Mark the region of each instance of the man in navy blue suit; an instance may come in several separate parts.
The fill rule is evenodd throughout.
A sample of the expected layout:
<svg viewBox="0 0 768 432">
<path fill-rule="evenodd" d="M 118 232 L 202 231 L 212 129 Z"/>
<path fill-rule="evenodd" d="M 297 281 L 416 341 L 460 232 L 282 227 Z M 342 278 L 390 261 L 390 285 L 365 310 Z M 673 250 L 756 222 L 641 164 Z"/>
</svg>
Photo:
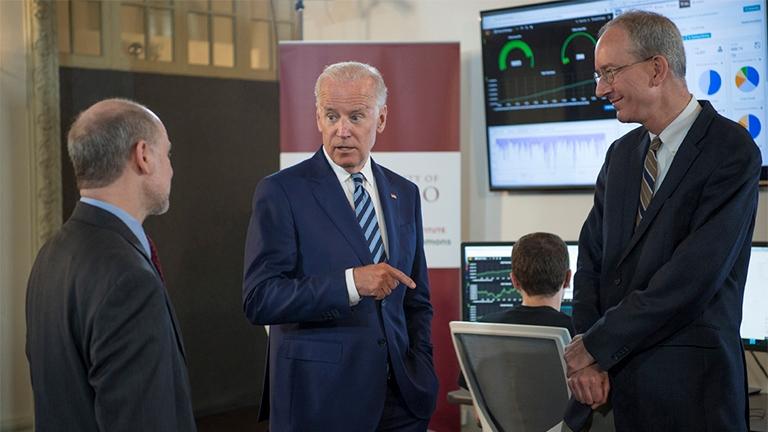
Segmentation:
<svg viewBox="0 0 768 432">
<path fill-rule="evenodd" d="M 685 56 L 681 34 L 669 19 L 650 12 L 628 12 L 609 22 L 601 29 L 595 51 L 596 96 L 608 98 L 621 122 L 636 122 L 642 125 L 611 144 L 598 177 L 593 206 L 580 235 L 574 298 L 574 319 L 577 335 L 565 351 L 569 382 L 576 400 L 596 408 L 610 398 L 617 431 L 747 431 L 747 420 L 745 363 L 739 334 L 744 286 L 757 205 L 760 155 L 757 147 L 744 128 L 718 114 L 708 101 L 697 101 L 688 91 L 685 80 Z M 573 429 L 582 428 L 573 412 L 565 419 Z"/>
<path fill-rule="evenodd" d="M 253 324 L 270 325 L 268 371 L 262 402 L 261 418 L 269 417 L 271 431 L 425 431 L 436 402 L 437 381 L 433 367 L 431 337 L 432 313 L 423 243 L 420 195 L 416 185 L 374 162 L 370 155 L 377 134 L 384 131 L 387 116 L 386 87 L 380 73 L 371 66 L 354 61 L 329 65 L 318 78 L 315 87 L 317 127 L 322 136 L 322 147 L 309 159 L 263 179 L 256 188 L 246 244 L 243 295 L 245 314 Z"/>
</svg>

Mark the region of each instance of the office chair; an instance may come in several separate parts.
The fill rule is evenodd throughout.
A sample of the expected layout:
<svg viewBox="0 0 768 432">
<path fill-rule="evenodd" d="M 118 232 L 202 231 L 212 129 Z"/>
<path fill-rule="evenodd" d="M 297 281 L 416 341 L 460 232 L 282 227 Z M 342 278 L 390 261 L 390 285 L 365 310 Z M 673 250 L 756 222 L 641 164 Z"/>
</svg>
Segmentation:
<svg viewBox="0 0 768 432">
<path fill-rule="evenodd" d="M 568 430 L 562 420 L 570 394 L 567 384 L 563 357 L 564 349 L 571 339 L 567 330 L 562 328 L 522 325 L 487 323 L 461 322 L 456 321 L 449 324 L 458 358 L 480 418 L 483 431 L 504 432 L 557 432 Z"/>
</svg>

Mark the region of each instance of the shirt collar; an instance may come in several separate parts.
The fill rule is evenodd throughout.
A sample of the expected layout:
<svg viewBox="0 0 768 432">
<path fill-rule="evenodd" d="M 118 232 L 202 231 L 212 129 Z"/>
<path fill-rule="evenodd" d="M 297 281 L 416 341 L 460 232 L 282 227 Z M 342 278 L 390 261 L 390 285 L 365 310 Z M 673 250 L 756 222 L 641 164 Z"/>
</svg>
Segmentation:
<svg viewBox="0 0 768 432">
<path fill-rule="evenodd" d="M 86 197 L 81 197 L 79 201 L 97 207 L 110 213 L 117 217 L 127 226 L 140 242 L 145 251 L 147 256 L 151 256 L 151 251 L 147 237 L 140 222 L 123 209 L 111 204 L 97 199 Z"/>
<path fill-rule="evenodd" d="M 662 148 L 667 145 L 667 149 L 674 152 L 679 148 L 686 134 L 696 119 L 701 108 L 696 98 L 691 96 L 689 102 L 680 114 L 658 135 L 663 144 Z M 649 132 L 651 140 L 658 136 Z"/>
<path fill-rule="evenodd" d="M 350 180 L 351 174 L 334 162 L 327 153 L 325 148 L 323 145 L 322 150 L 325 157 L 339 181 L 342 184 Z M 370 163 L 371 159 L 370 154 L 359 172 L 363 174 L 367 182 L 375 187 L 375 180 Z"/>
</svg>

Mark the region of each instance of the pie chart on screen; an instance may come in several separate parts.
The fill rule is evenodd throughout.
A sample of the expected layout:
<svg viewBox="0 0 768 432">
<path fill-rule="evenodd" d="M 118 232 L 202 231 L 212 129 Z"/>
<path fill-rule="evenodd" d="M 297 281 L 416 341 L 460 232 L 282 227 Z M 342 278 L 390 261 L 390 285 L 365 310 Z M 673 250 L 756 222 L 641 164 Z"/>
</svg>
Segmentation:
<svg viewBox="0 0 768 432">
<path fill-rule="evenodd" d="M 759 75 L 756 69 L 750 66 L 744 66 L 737 71 L 735 79 L 736 86 L 743 92 L 750 92 L 754 90 L 757 86 L 759 82 Z"/>
<path fill-rule="evenodd" d="M 761 124 L 758 118 L 751 114 L 749 114 L 744 116 L 739 119 L 739 123 L 746 129 L 747 129 L 753 139 L 755 139 L 759 134 L 761 130 Z"/>
<path fill-rule="evenodd" d="M 707 95 L 712 95 L 718 92 L 721 88 L 722 80 L 720 74 L 714 70 L 708 70 L 700 75 L 699 82 L 699 86 L 702 92 L 703 92 Z"/>
</svg>

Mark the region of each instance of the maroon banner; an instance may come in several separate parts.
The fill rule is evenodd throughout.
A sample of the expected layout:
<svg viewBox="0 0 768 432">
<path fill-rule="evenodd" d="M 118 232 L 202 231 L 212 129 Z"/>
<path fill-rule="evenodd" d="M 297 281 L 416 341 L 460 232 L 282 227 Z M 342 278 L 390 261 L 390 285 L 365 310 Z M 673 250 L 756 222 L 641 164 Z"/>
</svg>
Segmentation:
<svg viewBox="0 0 768 432">
<path fill-rule="evenodd" d="M 378 136 L 374 151 L 459 151 L 459 107 L 460 87 L 458 43 L 420 43 L 414 44 L 389 43 L 280 43 L 280 152 L 315 152 L 322 142 L 315 123 L 314 87 L 316 79 L 325 66 L 342 61 L 359 61 L 373 65 L 381 72 L 388 88 L 388 113 L 386 131 Z"/>
<path fill-rule="evenodd" d="M 460 52 L 458 43 L 293 43 L 280 43 L 280 152 L 314 152 L 321 146 L 321 138 L 315 122 L 314 88 L 315 80 L 325 66 L 342 61 L 359 61 L 373 65 L 381 71 L 388 89 L 388 113 L 386 130 L 376 139 L 375 151 L 398 152 L 459 151 L 460 77 Z M 447 322 L 460 319 L 459 269 L 430 269 L 429 274 L 433 307 L 435 312 L 432 329 L 435 365 L 440 384 L 437 409 L 430 423 L 430 429 L 439 432 L 460 431 L 459 407 L 447 403 L 446 393 L 456 389 L 459 369 Z M 431 162 L 425 159 L 425 167 Z"/>
</svg>

